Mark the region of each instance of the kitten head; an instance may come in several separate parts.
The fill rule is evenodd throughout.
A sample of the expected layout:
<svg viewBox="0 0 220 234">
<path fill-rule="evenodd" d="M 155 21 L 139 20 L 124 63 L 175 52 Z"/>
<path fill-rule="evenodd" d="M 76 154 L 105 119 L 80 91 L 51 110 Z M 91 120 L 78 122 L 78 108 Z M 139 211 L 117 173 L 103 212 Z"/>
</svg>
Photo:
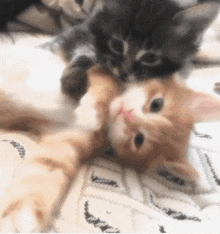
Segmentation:
<svg viewBox="0 0 220 234">
<path fill-rule="evenodd" d="M 191 177 L 196 177 L 197 173 L 188 162 L 186 156 L 186 152 L 188 145 L 189 137 L 195 123 L 199 121 L 205 121 L 220 116 L 220 100 L 209 95 L 193 91 L 185 86 L 175 74 L 167 80 L 151 79 L 140 84 L 131 84 L 122 95 L 118 97 L 111 103 L 110 110 L 110 115 L 109 136 L 114 147 L 121 158 L 126 161 L 130 161 L 135 166 L 140 165 L 145 168 L 150 167 L 155 167 L 162 165 L 170 168 L 184 176 Z"/>
<path fill-rule="evenodd" d="M 154 16 L 151 14 L 156 20 L 153 20 L 154 24 L 149 26 L 150 19 L 146 16 L 149 5 L 144 5 L 143 8 L 137 16 L 134 28 L 130 25 L 129 33 L 125 36 L 122 32 L 113 33 L 110 37 L 107 44 L 108 48 L 106 56 L 106 60 L 110 69 L 119 80 L 124 81 L 144 80 L 147 77 L 152 77 L 156 76 L 165 77 L 185 68 L 196 52 L 201 42 L 202 36 L 207 28 L 214 19 L 218 13 L 219 7 L 218 3 L 207 3 L 181 10 L 177 7 L 170 12 L 166 7 L 161 13 L 156 12 L 156 9 L 151 9 L 151 11 L 155 12 Z"/>
</svg>

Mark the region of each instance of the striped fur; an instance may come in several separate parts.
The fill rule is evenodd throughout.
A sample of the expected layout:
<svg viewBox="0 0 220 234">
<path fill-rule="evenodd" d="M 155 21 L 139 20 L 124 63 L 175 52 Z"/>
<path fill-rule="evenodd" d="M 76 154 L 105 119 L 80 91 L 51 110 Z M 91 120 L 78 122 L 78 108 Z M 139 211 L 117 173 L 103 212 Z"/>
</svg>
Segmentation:
<svg viewBox="0 0 220 234">
<path fill-rule="evenodd" d="M 218 99 L 207 99 L 207 95 L 194 92 L 183 85 L 175 75 L 166 81 L 162 81 L 153 79 L 136 86 L 135 84 L 127 87 L 125 92 L 121 91 L 116 81 L 110 76 L 93 67 L 89 74 L 90 85 L 87 93 L 93 97 L 93 106 L 99 127 L 72 125 L 57 132 L 49 132 L 41 131 L 39 139 L 39 149 L 21 165 L 19 176 L 15 177 L 3 202 L 1 214 L 1 231 L 38 232 L 45 231 L 53 221 L 55 211 L 59 210 L 61 204 L 82 162 L 89 158 L 99 156 L 109 144 L 113 145 L 119 156 L 117 160 L 121 163 L 126 164 L 140 170 L 150 166 L 156 168 L 161 165 L 189 179 L 193 180 L 197 178 L 197 174 L 187 160 L 185 155 L 190 133 L 193 127 L 194 122 L 209 116 L 206 110 L 207 105 L 213 104 L 210 110 L 214 118 L 219 115 L 220 103 Z M 148 106 L 153 98 L 162 96 L 165 101 L 163 109 L 157 113 L 151 113 Z M 145 134 L 146 140 L 141 148 L 135 146 L 133 142 L 135 134 L 141 131 Z M 131 122 L 126 115 L 122 116 L 117 111 L 123 101 L 125 110 L 132 109 L 135 120 Z M 38 119 L 37 114 L 25 108 L 20 110 L 23 114 Z M 45 124 L 44 127 L 57 128 L 48 116 L 47 120 L 49 124 Z M 82 101 L 77 108 L 82 108 L 87 103 Z M 6 102 L 9 109 L 14 106 L 10 102 Z M 211 111 L 218 107 L 217 113 Z M 8 125 L 12 121 L 9 116 Z M 35 121 L 36 126 L 42 126 Z M 3 98 L 2 103 L 7 99 Z M 12 108 L 12 112 L 17 110 Z M 36 134 L 30 131 L 29 133 Z"/>
<path fill-rule="evenodd" d="M 0 60 L 0 128 L 6 131 L 22 131 L 37 139 L 39 147 L 30 157 L 26 159 L 19 169 L 18 175 L 13 179 L 1 205 L 1 212 L 0 228 L 1 232 L 39 232 L 46 231 L 54 219 L 54 215 L 59 209 L 78 170 L 83 162 L 91 158 L 100 156 L 107 147 L 113 146 L 118 156 L 115 160 L 119 163 L 133 167 L 140 172 L 149 167 L 156 170 L 162 166 L 183 177 L 193 181 L 198 177 L 197 173 L 187 160 L 186 153 L 190 133 L 195 122 L 212 119 L 219 120 L 220 110 L 220 101 L 212 96 L 191 90 L 182 83 L 177 74 L 173 74 L 166 80 L 162 80 L 157 77 L 149 79 L 140 83 L 128 83 L 122 90 L 118 82 L 108 74 L 94 67 L 89 73 L 89 87 L 85 95 L 76 106 L 71 97 L 65 97 L 59 90 L 59 80 L 65 64 L 56 57 L 38 48 L 32 48 L 26 45 L 13 46 L 1 49 Z M 152 102 L 161 97 L 164 102 L 163 107 L 158 111 L 152 111 Z M 135 144 L 135 140 L 140 132 L 144 137 L 143 142 L 138 140 Z"/>
</svg>

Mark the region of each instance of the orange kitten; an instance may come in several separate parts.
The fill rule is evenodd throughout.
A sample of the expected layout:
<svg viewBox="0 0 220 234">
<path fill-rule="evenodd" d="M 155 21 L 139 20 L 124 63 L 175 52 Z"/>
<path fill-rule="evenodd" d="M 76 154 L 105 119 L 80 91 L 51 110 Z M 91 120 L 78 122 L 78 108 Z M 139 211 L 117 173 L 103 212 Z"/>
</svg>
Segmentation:
<svg viewBox="0 0 220 234">
<path fill-rule="evenodd" d="M 64 198 L 82 162 L 86 159 L 101 155 L 104 149 L 111 144 L 117 153 L 116 161 L 131 166 L 139 170 L 164 166 L 175 173 L 180 174 L 187 179 L 194 180 L 199 176 L 187 160 L 186 153 L 190 134 L 195 122 L 218 118 L 220 111 L 220 101 L 214 97 L 194 91 L 186 87 L 175 74 L 165 81 L 158 78 L 153 78 L 141 83 L 131 83 L 121 89 L 113 78 L 94 67 L 89 74 L 89 89 L 80 101 L 75 111 L 70 101 L 58 94 L 54 100 L 60 100 L 54 104 L 53 112 L 59 116 L 52 116 L 50 111 L 43 110 L 37 105 L 33 106 L 21 99 L 16 100 L 6 93 L 11 89 L 4 84 L 4 73 L 0 73 L 3 83 L 0 98 L 0 112 L 10 114 L 0 115 L 0 126 L 6 130 L 23 130 L 39 137 L 39 149 L 21 165 L 20 172 L 13 180 L 2 204 L 0 228 L 2 232 L 10 231 L 15 232 L 38 232 L 45 231 L 53 221 L 53 216 Z M 30 123 L 22 122 L 25 118 L 33 119 Z M 69 108 L 59 109 L 60 102 Z M 40 91 L 35 93 L 37 99 Z M 42 77 L 44 81 L 48 77 Z M 26 86 L 31 90 L 32 86 Z"/>
</svg>

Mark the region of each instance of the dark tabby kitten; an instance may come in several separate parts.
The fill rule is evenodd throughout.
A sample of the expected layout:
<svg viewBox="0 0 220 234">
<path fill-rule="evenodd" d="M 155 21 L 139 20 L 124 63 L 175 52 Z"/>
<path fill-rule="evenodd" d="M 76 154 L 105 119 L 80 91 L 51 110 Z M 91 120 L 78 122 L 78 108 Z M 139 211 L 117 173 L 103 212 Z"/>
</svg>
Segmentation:
<svg viewBox="0 0 220 234">
<path fill-rule="evenodd" d="M 65 57 L 69 63 L 64 71 L 61 81 L 63 93 L 80 98 L 85 92 L 87 87 L 87 71 L 92 65 L 97 64 L 109 71 L 121 82 L 140 81 L 149 77 L 159 76 L 165 78 L 170 74 L 182 69 L 187 65 L 199 46 L 203 32 L 213 20 L 218 12 L 218 4 L 213 2 L 199 4 L 195 6 L 186 8 L 179 4 L 173 0 L 103 0 L 99 9 L 95 11 L 91 17 L 81 24 L 69 28 L 60 35 L 53 41 L 52 46 L 58 45 L 64 51 Z"/>
</svg>

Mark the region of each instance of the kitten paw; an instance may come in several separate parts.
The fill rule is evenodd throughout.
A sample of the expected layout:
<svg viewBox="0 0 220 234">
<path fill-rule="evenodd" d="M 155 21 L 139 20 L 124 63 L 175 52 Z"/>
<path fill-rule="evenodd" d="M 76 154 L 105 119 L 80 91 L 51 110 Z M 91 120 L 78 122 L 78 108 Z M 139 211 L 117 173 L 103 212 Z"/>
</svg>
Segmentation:
<svg viewBox="0 0 220 234">
<path fill-rule="evenodd" d="M 1 215 L 0 232 L 19 232 L 26 233 L 37 232 L 41 232 L 45 231 L 48 225 L 48 221 L 49 219 L 48 215 L 46 211 L 46 207 L 37 196 L 35 197 L 32 196 L 25 199 L 18 200 L 11 202 L 6 206 Z"/>
<path fill-rule="evenodd" d="M 86 93 L 87 89 L 87 79 L 88 81 L 87 72 L 80 67 L 74 67 L 70 65 L 68 65 L 66 69 L 64 71 L 61 80 L 62 93 L 72 96 L 74 99 L 78 100 Z"/>
<path fill-rule="evenodd" d="M 97 115 L 97 111 L 95 107 L 95 101 L 93 95 L 92 95 L 88 93 L 84 95 L 80 101 L 79 105 L 76 109 L 75 111 L 75 115 L 76 119 L 74 123 L 76 127 L 83 128 L 89 130 L 95 131 L 99 129 L 100 129 L 101 125 Z"/>
</svg>

